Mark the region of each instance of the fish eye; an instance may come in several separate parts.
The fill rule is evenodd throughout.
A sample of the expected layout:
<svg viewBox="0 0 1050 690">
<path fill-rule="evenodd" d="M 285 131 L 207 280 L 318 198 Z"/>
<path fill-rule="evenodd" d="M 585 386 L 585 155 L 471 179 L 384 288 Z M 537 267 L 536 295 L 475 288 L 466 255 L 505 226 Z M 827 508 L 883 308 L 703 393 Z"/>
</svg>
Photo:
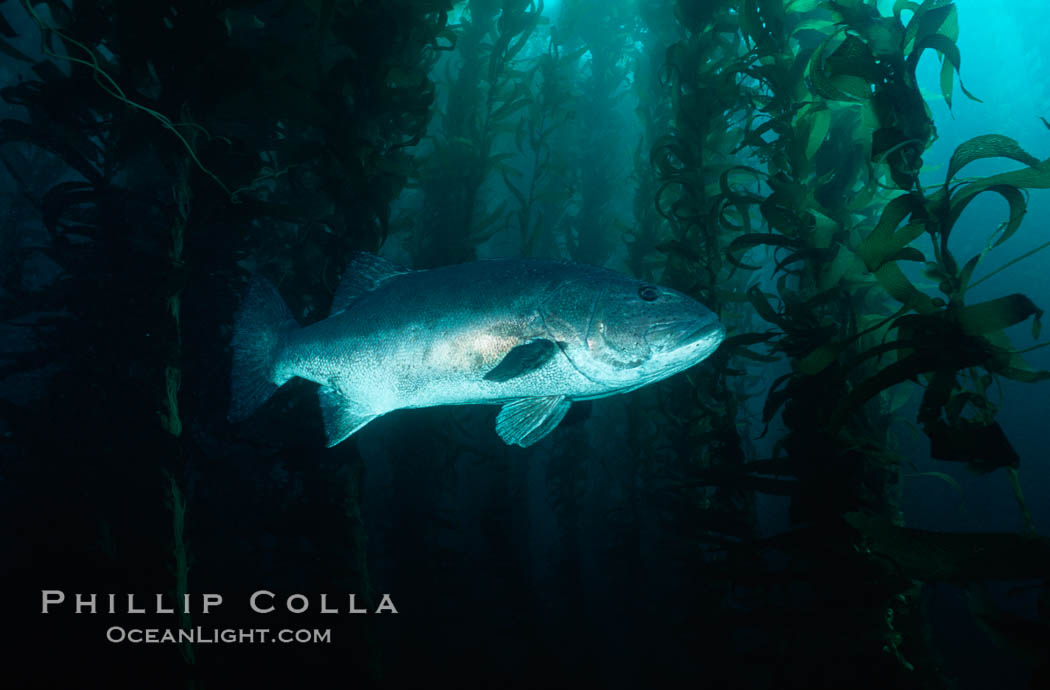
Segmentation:
<svg viewBox="0 0 1050 690">
<path fill-rule="evenodd" d="M 649 302 L 655 301 L 658 298 L 659 294 L 658 290 L 654 287 L 650 285 L 645 285 L 639 288 L 638 293 L 639 297 L 643 300 Z"/>
</svg>

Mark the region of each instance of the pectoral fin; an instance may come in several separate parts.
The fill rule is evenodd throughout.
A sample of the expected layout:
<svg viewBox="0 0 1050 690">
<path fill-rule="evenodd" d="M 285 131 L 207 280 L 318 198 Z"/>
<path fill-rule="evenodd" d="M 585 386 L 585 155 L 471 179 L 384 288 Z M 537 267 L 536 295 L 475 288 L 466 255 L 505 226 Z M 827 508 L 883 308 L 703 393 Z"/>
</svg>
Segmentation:
<svg viewBox="0 0 1050 690">
<path fill-rule="evenodd" d="M 545 339 L 538 339 L 512 348 L 496 366 L 483 377 L 486 381 L 503 382 L 525 374 L 542 366 L 553 357 L 556 351 L 556 346 L 553 341 Z"/>
<path fill-rule="evenodd" d="M 560 422 L 572 404 L 561 395 L 544 397 L 518 399 L 505 404 L 498 415 L 496 422 L 496 431 L 507 444 L 527 447 L 538 441 L 551 432 Z"/>
<path fill-rule="evenodd" d="M 322 386 L 318 392 L 327 440 L 327 447 L 333 447 L 380 415 L 365 410 L 331 386 Z"/>
</svg>

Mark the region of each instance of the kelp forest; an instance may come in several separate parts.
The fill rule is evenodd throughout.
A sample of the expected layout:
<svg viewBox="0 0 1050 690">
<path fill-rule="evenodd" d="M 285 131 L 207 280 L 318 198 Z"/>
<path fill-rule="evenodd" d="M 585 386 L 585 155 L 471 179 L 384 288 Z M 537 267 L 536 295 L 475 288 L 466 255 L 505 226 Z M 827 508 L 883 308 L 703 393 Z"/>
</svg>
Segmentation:
<svg viewBox="0 0 1050 690">
<path fill-rule="evenodd" d="M 990 119 L 974 137 L 943 137 L 935 111 L 959 123 L 986 100 L 967 75 L 1008 69 L 994 51 L 962 53 L 960 33 L 982 34 L 963 2 L 842 0 L 0 0 L 0 191 L 4 209 L 0 239 L 0 506 L 0 568 L 9 632 L 4 687 L 107 687 L 890 688 L 894 689 L 1050 688 L 1050 553 L 1045 432 L 1050 368 L 1039 327 L 1046 298 L 1046 216 L 1035 210 L 1050 184 L 1050 161 L 1029 152 L 1049 137 L 1050 121 L 1000 127 Z M 340 445 L 326 447 L 315 384 L 295 379 L 246 422 L 229 422 L 233 318 L 254 274 L 272 280 L 300 325 L 326 318 L 342 273 L 360 250 L 417 270 L 498 257 L 552 258 L 603 266 L 688 294 L 718 314 L 728 335 L 714 355 L 688 371 L 630 393 L 575 405 L 551 436 L 526 449 L 502 443 L 491 405 L 451 406 L 388 413 Z M 328 630 L 327 639 L 291 644 L 185 641 L 137 644 L 112 630 Z M 1011 425 L 1014 408 L 1045 424 Z M 66 604 L 41 606 L 57 590 Z M 978 517 L 994 504 L 998 522 Z"/>
</svg>

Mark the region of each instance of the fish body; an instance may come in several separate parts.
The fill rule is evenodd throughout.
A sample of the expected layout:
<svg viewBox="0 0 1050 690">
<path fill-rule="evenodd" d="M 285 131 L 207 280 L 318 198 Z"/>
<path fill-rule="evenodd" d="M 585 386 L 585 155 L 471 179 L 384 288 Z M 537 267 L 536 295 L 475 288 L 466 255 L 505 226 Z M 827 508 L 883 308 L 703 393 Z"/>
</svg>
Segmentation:
<svg viewBox="0 0 1050 690">
<path fill-rule="evenodd" d="M 490 260 L 410 272 L 372 254 L 356 254 L 336 293 L 330 318 L 300 329 L 272 285 L 256 277 L 235 322 L 231 420 L 246 418 L 284 383 L 295 376 L 317 382 L 329 445 L 337 444 L 375 418 L 392 410 L 454 404 L 502 404 L 496 431 L 507 443 L 528 446 L 545 436 L 561 421 L 573 401 L 599 398 L 632 390 L 691 366 L 712 353 L 724 337 L 724 329 L 709 309 L 679 292 L 638 281 L 607 269 L 559 261 L 520 259 Z"/>
</svg>

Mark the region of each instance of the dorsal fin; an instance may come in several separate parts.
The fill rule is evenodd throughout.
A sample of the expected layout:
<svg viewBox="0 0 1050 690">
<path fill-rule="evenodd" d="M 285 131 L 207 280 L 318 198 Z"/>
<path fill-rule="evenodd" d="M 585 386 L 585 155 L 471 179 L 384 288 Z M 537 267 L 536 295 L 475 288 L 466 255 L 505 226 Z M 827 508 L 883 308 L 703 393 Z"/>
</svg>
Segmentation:
<svg viewBox="0 0 1050 690">
<path fill-rule="evenodd" d="M 384 258 L 367 252 L 356 252 L 351 259 L 336 290 L 331 309 L 331 315 L 343 311 L 350 307 L 353 302 L 363 295 L 375 289 L 383 282 L 392 277 L 412 272 L 411 270 L 403 268 Z"/>
</svg>

